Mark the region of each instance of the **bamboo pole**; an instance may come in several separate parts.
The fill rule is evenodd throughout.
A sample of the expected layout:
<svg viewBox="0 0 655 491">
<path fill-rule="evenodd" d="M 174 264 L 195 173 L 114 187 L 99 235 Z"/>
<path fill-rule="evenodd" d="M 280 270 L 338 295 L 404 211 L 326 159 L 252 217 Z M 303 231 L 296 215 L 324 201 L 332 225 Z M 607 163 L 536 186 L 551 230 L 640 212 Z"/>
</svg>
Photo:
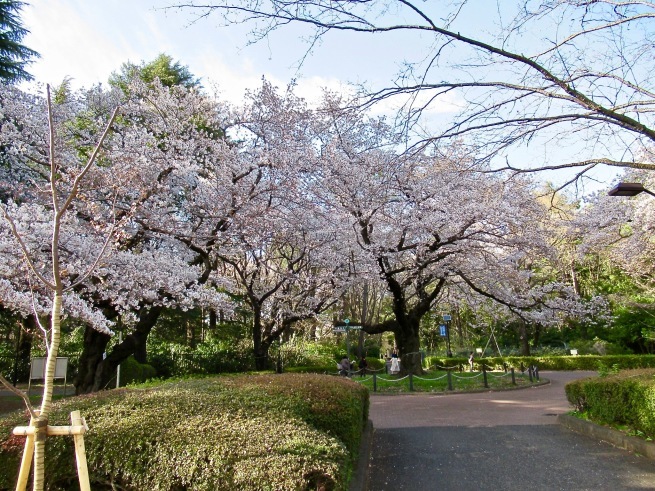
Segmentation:
<svg viewBox="0 0 655 491">
<path fill-rule="evenodd" d="M 34 453 L 34 434 L 28 435 L 26 440 L 22 459 L 18 478 L 16 487 L 16 491 L 25 491 L 27 486 Z"/>
<path fill-rule="evenodd" d="M 78 474 L 80 485 L 80 491 L 90 491 L 90 481 L 87 464 L 83 435 L 88 429 L 85 420 L 81 416 L 79 411 L 73 411 L 70 416 L 72 425 L 68 426 L 53 426 L 47 425 L 45 433 L 49 436 L 73 436 L 74 440 Z M 43 431 L 32 425 L 28 426 L 20 426 L 13 429 L 12 434 L 20 436 L 27 436 L 26 440 L 20 469 L 16 487 L 16 491 L 25 491 L 26 489 L 35 450 L 35 440 L 37 432 L 43 434 Z"/>
<path fill-rule="evenodd" d="M 80 491 L 91 491 L 90 482 L 87 464 L 83 435 L 84 431 L 80 433 L 75 433 L 73 437 L 74 439 L 78 476 L 80 484 Z M 86 424 L 79 411 L 74 411 L 70 413 L 72 428 L 83 428 L 86 432 Z"/>
<path fill-rule="evenodd" d="M 81 425 L 65 426 L 53 426 L 47 425 L 47 436 L 71 436 L 82 435 L 86 432 L 87 428 Z M 33 436 L 37 430 L 31 426 L 20 426 L 13 429 L 13 434 L 19 436 Z"/>
</svg>

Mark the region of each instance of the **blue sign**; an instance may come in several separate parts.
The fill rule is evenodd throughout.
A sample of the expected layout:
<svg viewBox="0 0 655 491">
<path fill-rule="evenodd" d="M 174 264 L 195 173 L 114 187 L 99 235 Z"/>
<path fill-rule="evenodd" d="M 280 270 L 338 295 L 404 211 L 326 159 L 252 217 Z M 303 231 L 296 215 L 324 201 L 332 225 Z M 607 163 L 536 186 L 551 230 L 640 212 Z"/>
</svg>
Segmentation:
<svg viewBox="0 0 655 491">
<path fill-rule="evenodd" d="M 444 325 L 439 325 L 440 332 L 440 336 L 445 337 L 446 335 L 446 326 Z"/>
<path fill-rule="evenodd" d="M 451 315 L 447 314 L 444 314 L 443 316 L 443 320 L 446 321 L 451 321 Z"/>
</svg>

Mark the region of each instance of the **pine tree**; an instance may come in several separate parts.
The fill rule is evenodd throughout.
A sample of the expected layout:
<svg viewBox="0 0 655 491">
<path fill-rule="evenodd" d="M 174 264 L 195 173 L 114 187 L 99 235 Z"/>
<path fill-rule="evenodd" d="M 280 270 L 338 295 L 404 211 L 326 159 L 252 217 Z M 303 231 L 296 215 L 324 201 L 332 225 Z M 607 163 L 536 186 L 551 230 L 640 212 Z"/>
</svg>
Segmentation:
<svg viewBox="0 0 655 491">
<path fill-rule="evenodd" d="M 29 31 L 23 27 L 19 15 L 22 8 L 25 5 L 24 2 L 13 0 L 0 0 L 0 80 L 9 83 L 32 80 L 33 76 L 26 71 L 25 67 L 32 62 L 32 58 L 40 57 L 37 52 L 21 44 L 21 40 Z"/>
</svg>

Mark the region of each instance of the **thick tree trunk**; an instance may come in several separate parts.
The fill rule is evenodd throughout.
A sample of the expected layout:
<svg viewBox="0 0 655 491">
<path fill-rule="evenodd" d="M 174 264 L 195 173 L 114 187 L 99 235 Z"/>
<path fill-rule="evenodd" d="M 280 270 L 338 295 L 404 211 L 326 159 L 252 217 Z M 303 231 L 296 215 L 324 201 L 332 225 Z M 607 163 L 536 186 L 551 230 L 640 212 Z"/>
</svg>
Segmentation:
<svg viewBox="0 0 655 491">
<path fill-rule="evenodd" d="M 399 355 L 401 359 L 401 374 L 423 374 L 421 362 L 419 329 L 420 321 L 411 319 L 402 324 L 399 324 L 399 329 L 394 331 L 396 343 L 399 350 Z"/>
<path fill-rule="evenodd" d="M 74 382 L 77 394 L 89 393 L 105 389 L 115 375 L 117 366 L 132 354 L 138 363 L 147 363 L 147 357 L 146 346 L 147 338 L 158 319 L 163 307 L 151 307 L 140 312 L 139 320 L 132 333 L 126 336 L 122 343 L 115 345 L 110 354 L 103 358 L 110 337 L 89 328 L 85 331 L 84 346 L 77 377 Z"/>
<path fill-rule="evenodd" d="M 261 341 L 254 351 L 255 357 L 255 362 L 256 370 L 265 370 L 270 368 L 270 360 L 269 353 L 270 343 L 265 341 Z"/>
<path fill-rule="evenodd" d="M 78 369 L 78 373 L 73 382 L 75 389 L 77 395 L 92 392 L 97 368 L 103 360 L 103 356 L 110 338 L 111 337 L 88 326 L 85 329 L 83 347 L 83 351 L 80 357 Z"/>
</svg>

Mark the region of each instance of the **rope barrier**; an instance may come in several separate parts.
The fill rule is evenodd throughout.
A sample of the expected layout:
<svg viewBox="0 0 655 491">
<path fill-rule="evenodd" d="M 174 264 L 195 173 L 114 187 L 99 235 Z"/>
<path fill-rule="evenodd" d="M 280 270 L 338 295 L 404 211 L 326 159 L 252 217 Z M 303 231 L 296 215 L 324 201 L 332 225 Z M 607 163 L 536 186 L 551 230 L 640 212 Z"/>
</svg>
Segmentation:
<svg viewBox="0 0 655 491">
<path fill-rule="evenodd" d="M 454 366 L 452 367 L 447 367 L 436 365 L 436 364 L 426 368 L 426 370 L 430 370 L 433 368 L 434 368 L 438 370 L 447 370 L 445 371 L 452 370 L 456 370 L 459 368 Z"/>
<path fill-rule="evenodd" d="M 378 375 L 377 380 L 381 380 L 389 382 L 400 382 L 410 377 L 406 376 L 398 379 L 388 379 L 381 377 L 379 377 Z"/>
<path fill-rule="evenodd" d="M 447 377 L 447 374 L 442 375 L 442 376 L 434 378 L 426 378 L 415 375 L 414 374 L 414 378 L 425 381 L 435 381 L 440 380 Z"/>
<path fill-rule="evenodd" d="M 496 378 L 501 378 L 511 376 L 511 373 L 504 373 L 497 375 L 496 375 L 492 372 L 487 372 L 489 376 Z"/>
<path fill-rule="evenodd" d="M 482 372 L 480 372 L 476 375 L 472 376 L 461 376 L 454 374 L 451 375 L 454 377 L 460 379 L 464 379 L 468 380 L 480 377 L 481 375 L 482 377 Z"/>
</svg>

